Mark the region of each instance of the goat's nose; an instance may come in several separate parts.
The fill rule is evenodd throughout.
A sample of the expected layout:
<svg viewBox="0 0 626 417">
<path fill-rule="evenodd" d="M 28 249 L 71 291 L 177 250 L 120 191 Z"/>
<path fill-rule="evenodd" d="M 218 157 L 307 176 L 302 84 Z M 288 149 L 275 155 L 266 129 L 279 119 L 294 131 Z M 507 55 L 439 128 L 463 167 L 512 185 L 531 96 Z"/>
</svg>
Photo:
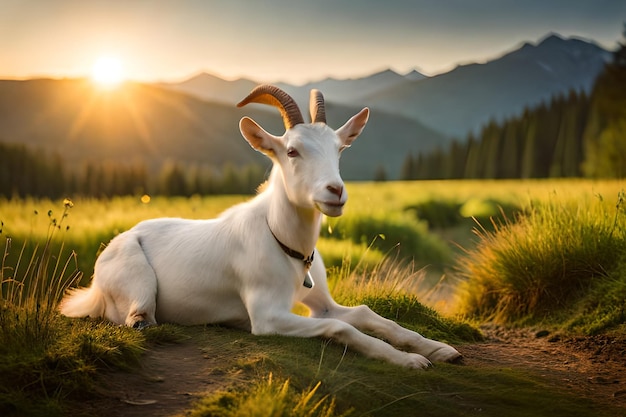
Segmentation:
<svg viewBox="0 0 626 417">
<path fill-rule="evenodd" d="M 326 187 L 329 192 L 330 190 L 330 192 L 338 197 L 341 197 L 343 193 L 343 184 L 338 184 L 340 185 L 329 185 Z"/>
</svg>

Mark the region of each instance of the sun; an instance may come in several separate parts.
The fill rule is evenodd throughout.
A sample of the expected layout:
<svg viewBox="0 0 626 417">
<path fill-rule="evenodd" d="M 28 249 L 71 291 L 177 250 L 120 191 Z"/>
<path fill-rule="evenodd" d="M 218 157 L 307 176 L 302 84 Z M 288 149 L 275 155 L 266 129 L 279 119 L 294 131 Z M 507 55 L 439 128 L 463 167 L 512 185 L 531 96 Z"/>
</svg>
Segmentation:
<svg viewBox="0 0 626 417">
<path fill-rule="evenodd" d="M 112 56 L 100 56 L 95 62 L 92 68 L 91 78 L 94 83 L 103 88 L 114 88 L 121 84 L 125 79 L 122 62 L 119 58 Z"/>
</svg>

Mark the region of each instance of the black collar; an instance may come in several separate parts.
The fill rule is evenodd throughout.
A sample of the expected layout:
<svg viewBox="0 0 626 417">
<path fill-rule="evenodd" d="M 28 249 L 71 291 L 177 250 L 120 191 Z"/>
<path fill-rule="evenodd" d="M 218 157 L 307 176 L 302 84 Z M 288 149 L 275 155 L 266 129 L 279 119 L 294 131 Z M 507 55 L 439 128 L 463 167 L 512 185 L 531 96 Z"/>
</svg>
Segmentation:
<svg viewBox="0 0 626 417">
<path fill-rule="evenodd" d="M 314 259 L 315 249 L 311 254 L 311 255 L 307 257 L 303 254 L 297 251 L 290 248 L 284 244 L 276 237 L 268 223 L 268 227 L 272 235 L 281 248 L 286 254 L 295 259 L 303 261 L 306 270 L 308 271 L 310 268 Z"/>
</svg>

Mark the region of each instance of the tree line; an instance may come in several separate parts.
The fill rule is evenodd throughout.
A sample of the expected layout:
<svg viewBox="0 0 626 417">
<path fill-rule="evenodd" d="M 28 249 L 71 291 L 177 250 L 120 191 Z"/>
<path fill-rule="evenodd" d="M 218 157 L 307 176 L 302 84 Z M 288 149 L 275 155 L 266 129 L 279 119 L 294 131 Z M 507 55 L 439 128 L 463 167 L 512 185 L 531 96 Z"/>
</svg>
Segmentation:
<svg viewBox="0 0 626 417">
<path fill-rule="evenodd" d="M 260 165 L 238 167 L 227 163 L 220 167 L 194 165 L 185 165 L 179 162 L 167 161 L 157 171 L 152 171 L 142 162 L 124 163 L 110 163 L 88 162 L 78 169 L 73 169 L 66 164 L 61 156 L 36 149 L 32 149 L 22 144 L 0 143 L 0 196 L 5 198 L 22 197 L 40 197 L 57 198 L 69 196 L 80 196 L 100 198 L 129 195 L 139 195 L 190 196 L 196 194 L 206 195 L 217 194 L 253 194 L 259 184 L 263 182 L 268 168 Z"/>
<path fill-rule="evenodd" d="M 584 94 L 572 91 L 566 96 L 556 96 L 548 104 L 544 103 L 533 109 L 525 109 L 522 115 L 510 118 L 500 123 L 493 120 L 486 124 L 477 135 L 470 133 L 464 141 L 453 140 L 446 150 L 439 148 L 429 153 L 410 154 L 405 158 L 401 171 L 401 179 L 487 179 L 565 177 L 578 177 L 582 175 L 584 119 L 581 115 L 587 112 L 589 99 Z"/>
<path fill-rule="evenodd" d="M 572 177 L 609 178 L 626 178 L 626 46 L 621 44 L 610 62 L 598 77 L 590 94 L 572 91 L 565 95 L 559 95 L 533 108 L 526 108 L 521 115 L 509 118 L 501 122 L 491 121 L 484 126 L 478 134 L 470 133 L 463 141 L 453 140 L 447 148 L 440 148 L 428 153 L 409 154 L 405 159 L 401 171 L 401 179 L 484 179 Z"/>
</svg>

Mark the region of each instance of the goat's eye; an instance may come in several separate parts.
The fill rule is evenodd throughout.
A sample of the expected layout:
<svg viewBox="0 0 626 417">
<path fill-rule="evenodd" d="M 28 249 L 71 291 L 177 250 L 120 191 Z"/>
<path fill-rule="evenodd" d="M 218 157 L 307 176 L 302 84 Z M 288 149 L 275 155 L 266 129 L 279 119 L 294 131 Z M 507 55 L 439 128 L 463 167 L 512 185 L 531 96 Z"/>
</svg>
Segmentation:
<svg viewBox="0 0 626 417">
<path fill-rule="evenodd" d="M 287 152 L 287 156 L 291 158 L 297 157 L 300 155 L 298 151 L 294 148 L 288 148 Z"/>
</svg>

